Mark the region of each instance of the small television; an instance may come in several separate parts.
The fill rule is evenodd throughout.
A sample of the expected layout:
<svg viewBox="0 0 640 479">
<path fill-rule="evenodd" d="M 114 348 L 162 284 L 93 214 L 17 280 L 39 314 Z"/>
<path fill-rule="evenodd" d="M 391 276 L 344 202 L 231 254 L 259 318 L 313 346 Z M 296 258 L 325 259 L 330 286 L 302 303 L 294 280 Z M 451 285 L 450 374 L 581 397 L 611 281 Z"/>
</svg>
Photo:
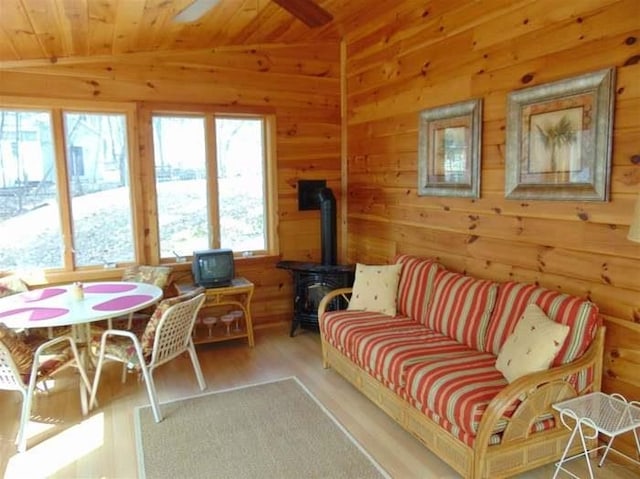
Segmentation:
<svg viewBox="0 0 640 479">
<path fill-rule="evenodd" d="M 205 288 L 211 288 L 229 286 L 235 274 L 234 267 L 234 258 L 232 249 L 207 249 L 209 250 L 194 251 L 193 256 L 192 271 L 194 283 Z"/>
</svg>

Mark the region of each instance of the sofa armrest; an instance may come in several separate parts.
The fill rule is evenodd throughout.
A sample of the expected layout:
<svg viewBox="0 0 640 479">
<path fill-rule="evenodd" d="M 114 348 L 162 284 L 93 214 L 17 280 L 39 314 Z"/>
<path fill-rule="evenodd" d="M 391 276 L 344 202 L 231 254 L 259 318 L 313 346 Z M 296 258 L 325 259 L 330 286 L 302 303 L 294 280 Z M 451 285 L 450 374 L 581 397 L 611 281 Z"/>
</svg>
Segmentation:
<svg viewBox="0 0 640 479">
<path fill-rule="evenodd" d="M 571 363 L 521 377 L 503 389 L 489 404 L 482 418 L 476 437 L 476 447 L 486 451 L 490 438 L 507 409 L 516 401 L 522 401 L 513 415 L 508 421 L 519 422 L 518 427 L 519 433 L 509 434 L 509 440 L 528 435 L 530 427 L 540 415 L 548 413 L 556 415 L 551 406 L 559 401 L 585 392 L 576 391 L 566 379 L 570 376 L 593 368 L 593 381 L 587 388 L 588 392 L 600 390 L 604 344 L 605 327 L 601 326 L 597 330 L 594 340 L 583 356 Z"/>
<path fill-rule="evenodd" d="M 333 300 L 338 297 L 342 297 L 348 305 L 353 288 L 349 287 L 347 288 L 339 288 L 331 291 L 324 296 L 319 304 L 318 311 L 318 319 L 322 318 L 328 307 Z"/>
</svg>

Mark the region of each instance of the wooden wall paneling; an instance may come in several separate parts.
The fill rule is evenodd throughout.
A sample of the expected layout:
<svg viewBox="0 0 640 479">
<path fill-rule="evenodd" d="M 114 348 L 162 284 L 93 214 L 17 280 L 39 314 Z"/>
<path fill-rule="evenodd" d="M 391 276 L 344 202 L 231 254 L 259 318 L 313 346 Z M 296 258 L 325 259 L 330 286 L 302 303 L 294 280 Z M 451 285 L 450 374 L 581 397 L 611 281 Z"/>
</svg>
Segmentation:
<svg viewBox="0 0 640 479">
<path fill-rule="evenodd" d="M 350 260 L 377 263 L 385 253 L 406 253 L 435 257 L 450 269 L 499 281 L 513 280 L 537 283 L 549 288 L 591 299 L 598 305 L 610 330 L 606 347 L 604 391 L 620 391 L 635 399 L 640 398 L 640 386 L 630 374 L 640 369 L 640 331 L 640 245 L 625 239 L 640 184 L 638 137 L 640 126 L 640 30 L 637 23 L 640 5 L 630 0 L 591 0 L 564 4 L 559 10 L 551 0 L 511 2 L 495 1 L 449 5 L 429 1 L 424 18 L 416 18 L 413 1 L 405 0 L 394 6 L 395 16 L 385 25 L 382 15 L 349 33 L 347 69 L 348 85 L 348 252 Z M 508 92 L 610 67 L 616 67 L 615 113 L 612 149 L 611 193 L 609 202 L 510 200 L 504 199 L 505 137 Z M 483 98 L 481 198 L 417 197 L 417 116 L 422 109 L 471 98 Z M 628 449 L 632 444 L 623 439 L 621 446 Z"/>
<path fill-rule="evenodd" d="M 634 5 L 632 1 L 622 2 L 615 0 L 584 0 L 579 5 L 569 2 L 550 9 L 546 2 L 532 2 L 519 8 L 507 11 L 502 15 L 482 21 L 474 29 L 476 50 L 498 45 L 504 45 L 516 38 L 518 49 L 529 49 L 536 56 L 555 52 L 553 39 L 543 42 L 526 42 L 533 36 L 540 38 L 548 32 L 554 32 L 568 41 L 589 39 L 597 37 L 599 30 L 591 30 L 590 25 L 598 25 L 606 28 L 608 34 L 613 35 L 618 31 L 626 31 L 634 26 L 633 21 L 625 12 Z M 559 37 L 556 41 L 562 41 Z"/>
<path fill-rule="evenodd" d="M 389 264 L 396 255 L 397 242 L 387 239 L 381 239 L 370 236 L 362 239 L 356 243 L 353 241 L 349 241 L 348 257 L 355 263 L 359 262 L 373 264 Z"/>
<path fill-rule="evenodd" d="M 610 202 L 565 202 L 543 201 L 504 200 L 504 188 L 497 192 L 483 192 L 481 198 L 473 201 L 447 197 L 417 197 L 415 186 L 409 189 L 378 185 L 374 188 L 369 182 L 350 182 L 352 188 L 349 192 L 349 198 L 353 205 L 350 211 L 364 212 L 378 207 L 385 208 L 395 205 L 409 209 L 420 208 L 426 211 L 431 210 L 448 211 L 459 209 L 469 214 L 479 213 L 518 217 L 546 218 L 587 221 L 624 229 L 629 226 L 637 194 L 626 194 L 612 193 Z M 362 180 L 367 177 L 361 175 Z"/>
<path fill-rule="evenodd" d="M 640 47 L 636 43 L 626 44 L 627 39 L 631 36 L 636 37 L 638 33 L 637 26 L 635 31 L 620 34 L 615 37 L 602 40 L 595 40 L 554 54 L 547 57 L 539 57 L 524 61 L 513 62 L 474 76 L 472 83 L 472 94 L 476 95 L 486 91 L 502 91 L 507 92 L 539 84 L 560 80 L 599 69 L 615 66 L 622 67 L 632 57 L 638 54 Z M 571 69 L 567 69 L 567 65 L 571 65 Z"/>
<path fill-rule="evenodd" d="M 45 82 L 51 86 L 51 91 L 62 92 L 66 96 L 77 99 L 122 99 L 123 94 L 129 99 L 144 101 L 165 101 L 198 103 L 206 99 L 208 103 L 216 103 L 222 105 L 257 105 L 270 106 L 281 103 L 287 105 L 310 108 L 338 108 L 338 96 L 322 94 L 271 90 L 267 87 L 260 89 L 244 89 L 240 80 L 232 86 L 228 85 L 213 88 L 205 82 L 200 83 L 195 79 L 189 82 L 189 88 L 184 88 L 182 83 L 169 80 L 155 80 L 151 73 L 146 81 L 134 80 L 114 80 L 110 79 L 92 80 L 50 75 L 37 75 L 11 72 L 4 70 L 2 76 L 1 93 L 28 96 L 46 96 L 46 92 L 36 90 L 37 86 Z"/>
<path fill-rule="evenodd" d="M 394 51 L 398 54 L 424 49 L 462 31 L 467 30 L 473 25 L 499 15 L 505 10 L 520 10 L 533 0 L 510 1 L 506 0 L 493 0 L 490 7 L 472 2 L 449 2 L 445 0 L 430 1 L 423 7 L 411 2 L 399 2 L 395 5 L 393 21 L 389 22 L 388 14 L 376 19 L 369 19 L 366 26 L 349 34 L 349 70 L 358 73 L 377 61 Z M 364 31 L 368 34 L 365 39 L 360 32 Z M 377 23 L 382 18 L 387 20 L 381 24 Z M 378 25 L 377 31 L 369 26 Z"/>
<path fill-rule="evenodd" d="M 276 115 L 275 146 L 277 169 L 275 184 L 278 191 L 278 238 L 281 257 L 293 260 L 320 261 L 319 212 L 297 212 L 297 179 L 310 177 L 327 179 L 339 201 L 341 177 L 339 51 L 338 43 L 320 45 L 258 46 L 254 51 L 248 47 L 194 52 L 183 56 L 179 54 L 134 54 L 130 56 L 87 58 L 62 61 L 58 64 L 32 64 L 12 69 L 3 64 L 0 94 L 2 99 L 27 95 L 44 97 L 54 91 L 62 104 L 78 99 L 105 101 L 124 101 L 140 103 L 142 115 L 139 124 L 140 146 L 136 154 L 140 163 L 140 175 L 145 186 L 140 207 L 145 222 L 144 231 L 153 232 L 157 219 L 153 197 L 153 173 L 149 108 L 167 111 L 198 111 L 205 107 L 214 110 L 252 112 Z M 271 322 L 287 320 L 292 312 L 291 278 L 285 271 L 277 270 L 274 264 L 281 258 L 277 256 L 269 259 L 237 258 L 237 272 L 257 284 L 254 298 L 254 318 L 257 326 Z M 157 244 L 147 234 L 144 258 L 153 261 Z M 175 265 L 186 280 L 190 281 L 189 265 Z M 47 89 L 41 87 L 46 81 Z"/>
<path fill-rule="evenodd" d="M 607 345 L 606 349 L 607 351 L 604 362 L 604 378 L 616 381 L 621 384 L 626 384 L 636 388 L 640 387 L 640 376 L 638 372 L 637 366 L 640 361 L 640 351 L 637 346 L 640 335 L 640 324 L 626 321 L 622 321 L 616 318 L 605 318 L 605 324 L 607 328 L 607 334 L 606 339 Z"/>
</svg>

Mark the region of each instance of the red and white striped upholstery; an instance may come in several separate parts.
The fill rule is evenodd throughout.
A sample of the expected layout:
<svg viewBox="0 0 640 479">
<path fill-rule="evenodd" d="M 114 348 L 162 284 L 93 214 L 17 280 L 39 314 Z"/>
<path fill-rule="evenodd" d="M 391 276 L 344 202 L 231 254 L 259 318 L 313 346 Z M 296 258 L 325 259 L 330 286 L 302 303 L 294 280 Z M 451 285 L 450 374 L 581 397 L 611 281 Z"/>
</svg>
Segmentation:
<svg viewBox="0 0 640 479">
<path fill-rule="evenodd" d="M 395 390 L 406 385 L 406 372 L 409 367 L 415 364 L 422 363 L 435 357 L 449 357 L 474 352 L 469 347 L 417 323 L 415 326 L 407 326 L 382 330 L 362 336 L 354 341 L 352 354 L 358 364 L 368 372 L 391 388 Z"/>
<path fill-rule="evenodd" d="M 398 287 L 397 304 L 398 314 L 415 320 L 424 323 L 427 312 L 427 307 L 432 293 L 434 280 L 437 273 L 442 267 L 434 259 L 417 257 L 408 255 L 399 255 L 394 259 L 394 263 L 403 265 Z"/>
<path fill-rule="evenodd" d="M 491 314 L 497 294 L 498 284 L 490 281 L 478 279 L 441 269 L 436 275 L 432 299 L 429 305 L 426 324 L 429 328 L 442 333 L 472 348 L 482 351 Z"/>
<path fill-rule="evenodd" d="M 466 355 L 449 358 L 436 357 L 409 367 L 406 372 L 406 392 L 420 410 L 429 411 L 458 427 L 463 431 L 472 435 L 476 434 L 482 415 L 491 400 L 508 385 L 506 379 L 495 367 L 496 357 L 487 353 L 469 351 Z M 511 414 L 516 405 L 514 403 Z"/>
<path fill-rule="evenodd" d="M 570 332 L 553 365 L 565 364 L 581 356 L 592 342 L 600 322 L 597 307 L 588 301 L 530 284 L 510 282 L 500 284 L 447 271 L 434 260 L 399 254 L 394 261 L 403 265 L 398 292 L 398 316 L 392 317 L 378 313 L 358 311 L 330 311 L 320 318 L 320 326 L 325 339 L 359 366 L 468 445 L 472 446 L 483 414 L 491 400 L 509 383 L 495 367 L 496 357 L 529 303 L 535 303 L 554 321 L 569 325 Z M 583 392 L 593 375 L 593 370 L 588 370 L 567 379 L 579 392 Z M 531 429 L 538 431 L 554 426 L 553 417 L 541 417 Z M 492 444 L 500 442 L 500 434 L 507 425 L 505 420 L 498 424 L 490 440 Z M 506 412 L 506 417 L 510 416 L 519 405 L 516 401 Z"/>
<path fill-rule="evenodd" d="M 397 316 L 393 317 L 375 312 L 340 310 L 342 311 L 333 311 L 325 313 L 319 321 L 323 336 L 327 341 L 339 350 L 353 359 L 350 353 L 354 350 L 352 346 L 354 338 L 362 335 L 366 335 L 378 330 L 401 326 L 412 326 L 417 323 L 405 317 Z"/>
<path fill-rule="evenodd" d="M 550 290 L 531 284 L 508 282 L 500 285 L 497 301 L 488 328 L 486 345 L 482 350 L 497 355 L 507 338 L 513 331 L 518 320 L 529 303 L 536 303 L 551 320 L 570 326 L 570 332 L 554 361 L 553 366 L 569 363 L 584 354 L 594 338 L 597 328 L 601 324 L 596 305 L 584 299 Z"/>
</svg>

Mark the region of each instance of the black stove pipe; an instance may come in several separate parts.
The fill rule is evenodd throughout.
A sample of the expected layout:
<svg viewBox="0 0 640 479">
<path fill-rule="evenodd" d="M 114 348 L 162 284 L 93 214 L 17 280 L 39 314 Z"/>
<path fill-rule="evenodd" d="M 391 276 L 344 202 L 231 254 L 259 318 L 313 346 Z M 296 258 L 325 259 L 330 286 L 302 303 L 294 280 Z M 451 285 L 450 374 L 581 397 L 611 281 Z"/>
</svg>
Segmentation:
<svg viewBox="0 0 640 479">
<path fill-rule="evenodd" d="M 337 265 L 337 231 L 336 208 L 336 201 L 331 189 L 327 188 L 322 188 L 318 194 L 320 200 L 321 218 L 321 259 L 322 265 Z"/>
</svg>

